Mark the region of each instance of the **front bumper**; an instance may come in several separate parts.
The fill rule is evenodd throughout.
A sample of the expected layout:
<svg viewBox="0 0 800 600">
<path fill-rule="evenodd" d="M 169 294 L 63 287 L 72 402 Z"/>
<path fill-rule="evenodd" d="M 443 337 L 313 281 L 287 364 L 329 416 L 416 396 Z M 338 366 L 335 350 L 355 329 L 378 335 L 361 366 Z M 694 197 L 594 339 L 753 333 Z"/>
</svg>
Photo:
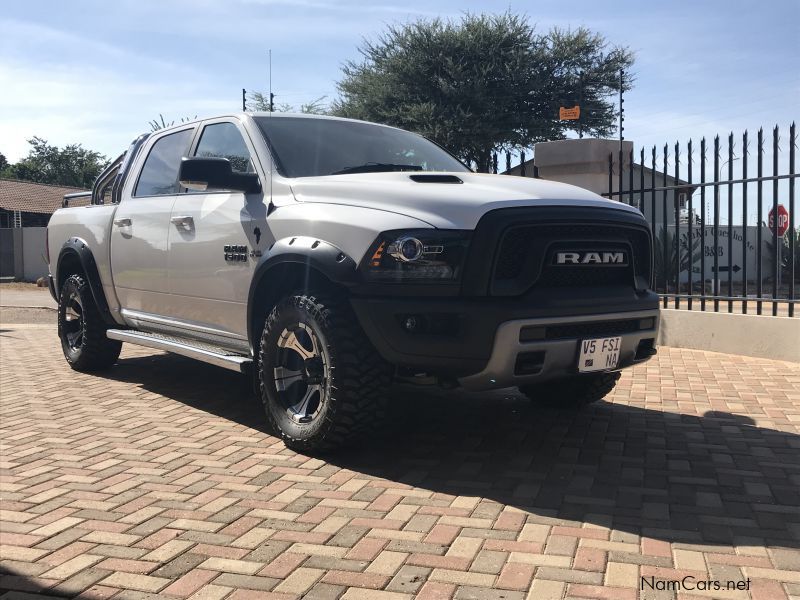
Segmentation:
<svg viewBox="0 0 800 600">
<path fill-rule="evenodd" d="M 604 331 L 601 326 L 602 335 L 587 333 L 561 339 L 524 341 L 524 331 L 547 331 L 548 327 L 566 326 L 566 330 L 580 331 L 582 326 L 588 333 L 599 324 L 638 320 L 641 324 L 653 326 L 626 333 L 620 333 L 621 345 L 618 368 L 623 368 L 649 359 L 656 352 L 655 347 L 659 323 L 659 309 L 654 310 L 584 316 L 579 318 L 569 317 L 516 320 L 503 323 L 498 329 L 490 359 L 484 369 L 478 373 L 460 378 L 459 383 L 464 389 L 475 390 L 497 389 L 560 378 L 578 374 L 577 366 L 580 340 L 598 337 L 608 337 L 614 335 L 613 325 Z"/>
<path fill-rule="evenodd" d="M 351 304 L 369 340 L 383 358 L 392 364 L 415 373 L 426 373 L 457 382 L 471 389 L 501 388 L 577 374 L 578 343 L 582 339 L 622 336 L 620 368 L 648 358 L 654 351 L 659 321 L 658 296 L 654 293 L 635 294 L 597 288 L 588 293 L 580 293 L 574 288 L 536 293 L 520 299 L 472 298 L 460 296 L 448 298 L 352 297 Z M 420 327 L 411 332 L 403 326 L 408 317 L 414 317 Z M 531 338 L 530 328 L 542 329 Z"/>
</svg>

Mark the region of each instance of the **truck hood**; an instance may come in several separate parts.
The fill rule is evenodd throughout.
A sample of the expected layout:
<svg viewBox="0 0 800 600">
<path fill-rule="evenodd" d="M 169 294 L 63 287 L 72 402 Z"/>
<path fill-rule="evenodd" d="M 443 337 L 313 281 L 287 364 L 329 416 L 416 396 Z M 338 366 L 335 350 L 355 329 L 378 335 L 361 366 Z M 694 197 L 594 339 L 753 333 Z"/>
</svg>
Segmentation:
<svg viewBox="0 0 800 600">
<path fill-rule="evenodd" d="M 558 206 L 603 207 L 641 214 L 638 210 L 620 202 L 609 200 L 585 189 L 563 183 L 523 177 L 459 172 L 447 173 L 388 172 L 297 178 L 290 183 L 297 201 L 349 205 L 399 213 L 424 221 L 437 228 L 450 229 L 474 229 L 481 217 L 492 209 L 525 206 Z M 448 175 L 458 177 L 463 183 L 418 182 L 410 178 L 414 175 Z"/>
</svg>

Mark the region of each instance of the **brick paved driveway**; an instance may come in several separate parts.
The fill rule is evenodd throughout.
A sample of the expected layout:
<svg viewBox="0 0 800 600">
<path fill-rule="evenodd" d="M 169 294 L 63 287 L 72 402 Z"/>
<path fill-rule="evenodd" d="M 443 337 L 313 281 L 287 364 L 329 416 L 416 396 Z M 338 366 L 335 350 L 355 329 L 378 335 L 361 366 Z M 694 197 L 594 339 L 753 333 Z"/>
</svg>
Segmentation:
<svg viewBox="0 0 800 600">
<path fill-rule="evenodd" d="M 576 415 L 534 408 L 523 397 L 504 395 L 411 394 L 396 404 L 391 424 L 378 443 L 321 461 L 289 451 L 263 428 L 258 407 L 236 375 L 184 359 L 126 346 L 120 364 L 102 377 L 71 372 L 63 362 L 52 326 L 2 326 L 0 469 L 0 589 L 90 598 L 637 598 L 641 575 L 662 581 L 692 575 L 698 579 L 751 580 L 751 590 L 677 595 L 679 598 L 800 598 L 800 365 L 703 352 L 663 349 L 657 360 L 627 372 L 611 399 Z M 673 592 L 642 592 L 641 597 L 674 598 Z M 18 591 L 0 597 L 32 597 Z"/>
</svg>

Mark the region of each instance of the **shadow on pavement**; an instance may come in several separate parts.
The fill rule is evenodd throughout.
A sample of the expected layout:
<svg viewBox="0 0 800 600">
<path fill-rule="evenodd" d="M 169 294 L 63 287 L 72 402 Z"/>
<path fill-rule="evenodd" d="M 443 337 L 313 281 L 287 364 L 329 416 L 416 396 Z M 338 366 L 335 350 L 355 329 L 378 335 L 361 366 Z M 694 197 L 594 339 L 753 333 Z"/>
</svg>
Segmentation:
<svg viewBox="0 0 800 600">
<path fill-rule="evenodd" d="M 603 402 L 575 412 L 540 408 L 511 390 L 481 394 L 398 388 L 392 392 L 393 400 L 388 423 L 377 437 L 356 448 L 323 457 L 332 465 L 446 494 L 479 496 L 523 509 L 529 513 L 597 524 L 673 543 L 738 544 L 800 548 L 800 481 L 797 470 L 800 435 L 755 426 L 749 417 L 722 412 L 708 412 L 700 417 Z M 248 391 L 246 380 L 239 375 L 172 355 L 123 359 L 106 377 L 127 382 L 268 434 L 260 403 Z"/>
</svg>

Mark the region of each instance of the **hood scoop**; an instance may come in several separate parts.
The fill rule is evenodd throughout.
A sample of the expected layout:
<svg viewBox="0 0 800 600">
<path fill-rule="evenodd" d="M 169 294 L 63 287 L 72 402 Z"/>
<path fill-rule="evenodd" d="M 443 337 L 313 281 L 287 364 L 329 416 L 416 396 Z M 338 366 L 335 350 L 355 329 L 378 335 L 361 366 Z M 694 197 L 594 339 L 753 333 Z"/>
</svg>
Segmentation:
<svg viewBox="0 0 800 600">
<path fill-rule="evenodd" d="M 410 179 L 418 183 L 456 184 L 462 184 L 463 180 L 454 175 L 438 174 L 417 174 L 409 176 Z"/>
</svg>

